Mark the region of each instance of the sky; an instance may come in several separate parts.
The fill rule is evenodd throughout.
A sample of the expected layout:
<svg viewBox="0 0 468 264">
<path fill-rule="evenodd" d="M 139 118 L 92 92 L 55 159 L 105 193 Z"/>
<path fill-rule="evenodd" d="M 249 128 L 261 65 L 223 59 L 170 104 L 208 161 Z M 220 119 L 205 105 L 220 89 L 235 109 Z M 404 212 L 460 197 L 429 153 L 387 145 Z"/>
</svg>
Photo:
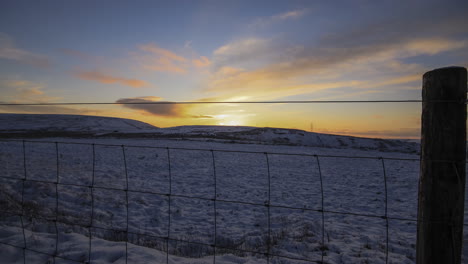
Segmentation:
<svg viewBox="0 0 468 264">
<path fill-rule="evenodd" d="M 433 69 L 452 65 L 468 67 L 468 0 L 382 1 L 363 0 L 343 1 L 251 1 L 121 1 L 117 0 L 45 1 L 1 0 L 0 8 L 0 103 L 106 102 L 115 103 L 147 102 L 216 101 L 223 102 L 297 100 L 398 100 L 421 99 L 422 74 Z M 141 104 L 33 106 L 0 106 L 0 113 L 81 114 L 137 119 L 159 127 L 186 125 L 226 125 L 294 128 L 308 131 L 369 137 L 400 138 L 419 138 L 421 103 L 339 104 L 226 104 L 180 104 L 146 105 Z"/>
</svg>

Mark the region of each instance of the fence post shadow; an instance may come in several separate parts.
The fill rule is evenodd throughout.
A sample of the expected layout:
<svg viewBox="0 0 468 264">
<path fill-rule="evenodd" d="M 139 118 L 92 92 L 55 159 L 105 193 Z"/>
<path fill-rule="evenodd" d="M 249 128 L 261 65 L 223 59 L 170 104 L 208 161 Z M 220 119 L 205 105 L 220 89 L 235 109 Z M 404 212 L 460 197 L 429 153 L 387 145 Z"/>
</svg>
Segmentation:
<svg viewBox="0 0 468 264">
<path fill-rule="evenodd" d="M 422 100 L 421 137 L 421 157 L 418 202 L 418 221 L 416 255 L 418 264 L 439 263 L 450 263 L 457 264 L 461 263 L 461 257 L 463 241 L 464 202 L 465 194 L 466 150 L 466 128 L 467 70 L 462 67 L 448 67 L 426 72 L 423 77 Z"/>
</svg>

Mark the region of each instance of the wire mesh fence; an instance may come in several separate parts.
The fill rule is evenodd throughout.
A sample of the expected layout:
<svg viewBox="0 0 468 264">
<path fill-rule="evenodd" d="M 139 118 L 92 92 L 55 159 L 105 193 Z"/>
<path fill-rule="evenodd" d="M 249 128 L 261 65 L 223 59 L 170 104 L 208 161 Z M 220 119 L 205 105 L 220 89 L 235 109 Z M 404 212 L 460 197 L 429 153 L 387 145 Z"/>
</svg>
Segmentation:
<svg viewBox="0 0 468 264">
<path fill-rule="evenodd" d="M 0 161 L 2 187 L 0 191 L 2 237 L 0 241 L 3 250 L 18 250 L 17 263 L 34 263 L 48 261 L 56 263 L 97 263 L 106 262 L 133 263 L 236 263 L 241 259 L 248 263 L 349 263 L 357 260 L 375 263 L 413 263 L 417 220 L 417 188 L 419 159 L 345 155 L 322 155 L 212 149 L 140 146 L 67 142 L 1 140 Z"/>
</svg>

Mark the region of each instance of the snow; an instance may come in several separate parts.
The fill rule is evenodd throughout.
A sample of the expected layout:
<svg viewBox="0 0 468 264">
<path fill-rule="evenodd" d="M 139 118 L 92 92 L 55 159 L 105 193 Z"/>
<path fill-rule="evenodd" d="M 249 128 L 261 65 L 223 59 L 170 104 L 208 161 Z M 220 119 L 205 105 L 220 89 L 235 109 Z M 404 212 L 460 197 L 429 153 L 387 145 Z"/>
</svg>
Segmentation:
<svg viewBox="0 0 468 264">
<path fill-rule="evenodd" d="M 93 116 L 75 115 L 35 114 L 0 114 L 0 124 L 1 122 L 0 132 L 20 132 L 43 131 L 58 131 L 91 132 L 100 132 L 127 131 L 154 130 L 158 128 L 140 121 L 118 118 Z"/>
<path fill-rule="evenodd" d="M 386 204 L 389 218 L 389 263 L 415 263 L 417 190 L 419 167 L 419 155 L 408 151 L 403 142 L 395 144 L 395 151 L 381 151 L 376 147 L 356 148 L 373 141 L 369 139 L 352 138 L 355 145 L 331 145 L 339 141 L 332 135 L 317 135 L 332 146 L 276 145 L 270 140 L 279 136 L 291 139 L 307 137 L 289 130 L 263 129 L 250 133 L 252 128 L 240 127 L 178 127 L 167 133 L 196 133 L 207 137 L 177 139 L 159 138 L 50 138 L 25 141 L 25 164 L 23 160 L 23 141 L 0 141 L 0 208 L 13 213 L 0 215 L 0 242 L 16 245 L 20 248 L 0 244 L 0 263 L 24 263 L 23 246 L 23 225 L 27 246 L 25 263 L 45 263 L 54 261 L 52 256 L 57 248 L 57 263 L 75 263 L 60 257 L 81 262 L 104 263 L 157 263 L 182 263 L 250 263 L 268 263 L 264 251 L 281 257 L 270 257 L 270 263 L 309 263 L 321 259 L 324 248 L 324 263 L 385 263 L 387 233 L 385 215 Z M 210 140 L 206 133 L 243 133 L 246 144 L 236 144 L 225 141 Z M 20 212 L 22 196 L 25 214 L 22 220 L 17 216 Z M 388 198 L 385 202 L 384 165 L 386 174 Z M 322 227 L 322 187 L 323 185 L 324 225 Z M 252 144 L 250 137 L 263 136 Z M 464 259 L 468 258 L 468 251 L 464 248 Z M 217 244 L 216 253 L 210 245 Z M 128 244 L 124 231 L 128 229 Z M 80 144 L 58 143 L 53 142 L 72 142 Z M 271 236 L 270 248 L 266 241 Z M 49 254 L 40 254 L 33 251 L 45 252 Z M 21 181 L 25 174 L 28 180 Z"/>
</svg>

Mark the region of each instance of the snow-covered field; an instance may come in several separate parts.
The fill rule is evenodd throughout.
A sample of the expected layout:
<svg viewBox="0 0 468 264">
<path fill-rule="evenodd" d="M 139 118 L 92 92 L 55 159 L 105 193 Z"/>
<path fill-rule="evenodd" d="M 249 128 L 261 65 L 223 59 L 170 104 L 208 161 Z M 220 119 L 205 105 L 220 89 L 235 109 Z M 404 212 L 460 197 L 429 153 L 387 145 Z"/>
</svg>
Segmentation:
<svg viewBox="0 0 468 264">
<path fill-rule="evenodd" d="M 97 139 L 45 138 L 25 141 L 0 141 L 0 257 L 0 263 L 159 263 L 322 263 L 349 263 L 385 263 L 388 250 L 388 263 L 415 263 L 417 188 L 419 168 L 419 155 L 408 153 L 358 149 L 344 146 L 340 148 L 259 144 L 233 144 L 208 140 L 128 139 L 103 138 Z M 464 248 L 464 259 L 468 258 L 468 250 Z M 464 241 L 468 243 L 468 236 L 464 234 Z M 360 139 L 353 139 L 357 145 Z"/>
</svg>

